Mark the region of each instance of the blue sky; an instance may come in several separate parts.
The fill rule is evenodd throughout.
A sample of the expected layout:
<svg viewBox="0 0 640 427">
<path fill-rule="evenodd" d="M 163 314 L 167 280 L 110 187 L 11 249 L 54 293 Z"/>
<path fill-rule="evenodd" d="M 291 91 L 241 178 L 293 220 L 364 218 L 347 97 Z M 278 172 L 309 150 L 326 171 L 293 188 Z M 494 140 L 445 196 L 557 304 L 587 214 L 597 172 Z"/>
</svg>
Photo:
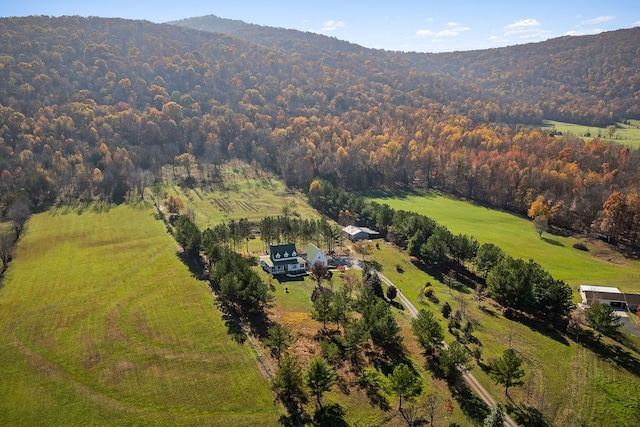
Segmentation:
<svg viewBox="0 0 640 427">
<path fill-rule="evenodd" d="M 224 18 L 237 19 L 250 23 L 315 32 L 372 48 L 405 51 L 434 52 L 481 49 L 540 41 L 565 35 L 582 35 L 640 26 L 640 5 L 637 0 L 566 1 L 560 0 L 521 1 L 517 0 L 473 1 L 456 0 L 435 2 L 427 0 L 366 1 L 332 0 L 319 1 L 199 0 L 182 0 L 145 2 L 116 0 L 94 2 L 85 0 L 66 0 L 62 1 L 2 0 L 0 16 L 54 15 L 72 15 L 131 18 L 160 22 L 213 14 Z"/>
</svg>

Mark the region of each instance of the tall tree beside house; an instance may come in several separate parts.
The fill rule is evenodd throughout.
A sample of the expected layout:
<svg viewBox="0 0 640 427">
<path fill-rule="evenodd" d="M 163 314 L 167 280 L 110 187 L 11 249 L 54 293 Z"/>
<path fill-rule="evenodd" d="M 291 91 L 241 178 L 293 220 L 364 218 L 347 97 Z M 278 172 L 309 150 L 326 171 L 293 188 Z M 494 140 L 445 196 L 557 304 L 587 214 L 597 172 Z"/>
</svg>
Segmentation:
<svg viewBox="0 0 640 427">
<path fill-rule="evenodd" d="M 596 331 L 596 337 L 599 342 L 602 335 L 612 336 L 615 335 L 618 329 L 622 324 L 620 317 L 615 313 L 610 305 L 601 303 L 592 306 L 586 313 L 586 318 L 588 325 Z"/>
<path fill-rule="evenodd" d="M 328 267 L 321 261 L 316 261 L 310 268 L 311 277 L 315 280 L 318 287 L 320 287 L 323 281 L 328 278 L 329 271 Z"/>
<path fill-rule="evenodd" d="M 356 252 L 356 253 L 362 256 L 362 260 L 363 264 L 364 264 L 366 260 L 366 256 L 370 255 L 373 253 L 373 249 L 374 247 L 371 241 L 365 240 L 360 240 L 356 242 L 355 241 L 354 248 Z"/>
</svg>

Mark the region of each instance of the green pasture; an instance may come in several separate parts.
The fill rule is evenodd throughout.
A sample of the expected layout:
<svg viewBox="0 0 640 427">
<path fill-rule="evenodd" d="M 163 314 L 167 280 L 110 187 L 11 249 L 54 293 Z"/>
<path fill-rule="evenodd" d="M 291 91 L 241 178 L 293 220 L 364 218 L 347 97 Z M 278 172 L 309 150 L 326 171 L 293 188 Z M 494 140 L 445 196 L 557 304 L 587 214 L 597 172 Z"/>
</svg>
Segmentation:
<svg viewBox="0 0 640 427">
<path fill-rule="evenodd" d="M 509 255 L 527 260 L 532 258 L 550 272 L 555 278 L 565 280 L 575 290 L 582 284 L 620 287 L 623 292 L 640 292 L 640 262 L 625 259 L 599 240 L 586 240 L 581 237 L 565 237 L 544 233 L 541 239 L 536 233 L 530 219 L 505 212 L 487 208 L 466 201 L 455 199 L 435 192 L 395 193 L 370 193 L 366 195 L 370 200 L 388 204 L 395 209 L 417 212 L 432 218 L 455 234 L 461 233 L 473 236 L 481 243 L 493 243 L 499 246 Z M 577 250 L 572 245 L 577 242 L 581 242 L 587 245 L 589 252 Z"/>
<path fill-rule="evenodd" d="M 286 209 L 289 215 L 305 218 L 318 218 L 318 213 L 308 205 L 306 198 L 302 193 L 287 189 L 283 182 L 269 173 L 240 162 L 235 161 L 220 166 L 221 181 L 217 185 L 215 190 L 207 191 L 197 187 L 192 188 L 181 186 L 174 182 L 167 185 L 168 194 L 181 197 L 186 208 L 195 211 L 195 220 L 200 228 L 204 229 L 213 224 L 246 218 L 252 222 L 257 222 L 265 217 L 283 215 Z"/>
<path fill-rule="evenodd" d="M 506 319 L 496 308 L 486 301 L 481 303 L 486 309 L 480 310 L 477 302 L 472 301 L 472 290 L 452 290 L 432 276 L 421 270 L 411 263 L 405 252 L 389 245 L 381 245 L 369 258 L 380 262 L 384 267 L 382 273 L 396 285 L 418 309 L 423 308 L 435 312 L 446 332 L 446 323 L 440 313 L 441 306 L 448 301 L 454 310 L 460 308 L 462 297 L 466 308 L 467 317 L 474 325 L 474 336 L 479 340 L 482 350 L 481 362 L 473 364 L 472 372 L 494 398 L 506 404 L 510 403 L 502 386 L 497 386 L 482 367 L 490 363 L 491 359 L 500 355 L 510 345 L 521 355 L 526 373 L 523 387 L 515 387 L 510 390 L 510 396 L 521 406 L 528 406 L 540 411 L 551 425 L 632 425 L 637 418 L 637 412 L 640 408 L 640 374 L 637 367 L 640 360 L 640 355 L 632 349 L 623 348 L 620 354 L 626 354 L 633 363 L 625 364 L 615 358 L 598 355 L 559 332 L 553 327 L 530 322 L 516 322 Z M 419 291 L 427 282 L 431 283 L 439 302 L 435 303 L 419 296 Z M 602 338 L 612 348 L 619 348 L 613 341 Z M 450 334 L 446 333 L 448 343 L 454 339 Z M 624 336 L 627 341 L 636 342 L 632 337 Z"/>
<path fill-rule="evenodd" d="M 625 124 L 620 122 L 616 123 L 616 131 L 611 137 L 606 127 L 587 126 L 563 122 L 548 120 L 543 120 L 539 128 L 549 132 L 555 131 L 562 132 L 563 136 L 569 135 L 578 137 L 588 141 L 598 136 L 603 139 L 636 148 L 640 147 L 640 120 L 629 120 L 629 124 Z"/>
<path fill-rule="evenodd" d="M 279 407 L 274 405 L 268 381 L 258 370 L 254 354 L 247 344 L 241 345 L 231 340 L 207 284 L 194 279 L 176 253 L 176 245 L 160 221 L 155 220 L 151 206 L 121 206 L 115 207 L 57 210 L 34 215 L 29 222 L 0 290 L 0 364 L 3 374 L 0 384 L 0 425 L 69 425 L 199 425 L 221 426 L 236 425 L 275 425 L 280 414 Z"/>
</svg>

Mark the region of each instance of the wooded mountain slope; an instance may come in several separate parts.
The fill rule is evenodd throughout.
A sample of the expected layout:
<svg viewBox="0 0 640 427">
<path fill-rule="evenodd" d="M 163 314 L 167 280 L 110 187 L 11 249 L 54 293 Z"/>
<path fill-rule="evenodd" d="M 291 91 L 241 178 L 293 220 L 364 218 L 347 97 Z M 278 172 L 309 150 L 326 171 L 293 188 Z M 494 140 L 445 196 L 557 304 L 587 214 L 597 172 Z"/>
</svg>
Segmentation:
<svg viewBox="0 0 640 427">
<path fill-rule="evenodd" d="M 358 53 L 314 49 L 314 45 L 302 43 L 295 51 L 253 44 L 231 36 L 139 21 L 72 17 L 31 17 L 0 19 L 0 206 L 2 210 L 24 195 L 36 206 L 68 198 L 121 200 L 130 191 L 140 192 L 157 177 L 162 165 L 173 164 L 189 168 L 203 162 L 217 164 L 233 157 L 254 161 L 284 177 L 288 185 L 306 189 L 313 178 L 320 177 L 347 189 L 416 185 L 436 188 L 524 214 L 536 200 L 547 207 L 552 224 L 583 231 L 592 227 L 635 244 L 640 227 L 639 152 L 597 138 L 587 144 L 576 138 L 557 138 L 517 124 L 539 122 L 544 112 L 536 105 L 508 97 L 485 101 L 479 86 L 447 75 L 423 72 L 404 57 L 363 49 Z M 619 60 L 630 65 L 636 58 L 624 58 Z"/>
<path fill-rule="evenodd" d="M 312 47 L 317 52 L 342 52 L 348 55 L 374 55 L 383 61 L 411 63 L 420 70 L 454 78 L 460 82 L 467 82 L 468 97 L 486 102 L 524 101 L 540 109 L 547 119 L 602 126 L 640 115 L 640 27 L 586 36 L 557 38 L 542 42 L 491 49 L 445 53 L 407 53 L 368 49 L 351 43 L 312 33 L 255 25 L 210 15 L 171 22 L 176 25 L 202 30 L 229 34 L 244 40 L 290 52 L 305 52 L 305 46 Z M 464 113 L 474 112 L 472 118 L 484 120 L 491 116 L 479 114 L 467 102 L 463 106 Z"/>
</svg>

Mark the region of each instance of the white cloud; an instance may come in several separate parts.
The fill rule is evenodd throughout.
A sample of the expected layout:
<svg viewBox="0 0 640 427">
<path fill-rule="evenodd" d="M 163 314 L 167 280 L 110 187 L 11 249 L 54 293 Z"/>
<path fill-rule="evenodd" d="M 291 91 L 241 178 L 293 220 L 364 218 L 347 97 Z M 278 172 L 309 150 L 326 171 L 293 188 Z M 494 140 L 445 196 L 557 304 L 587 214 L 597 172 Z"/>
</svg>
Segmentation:
<svg viewBox="0 0 640 427">
<path fill-rule="evenodd" d="M 535 19 L 529 18 L 505 26 L 503 35 L 508 38 L 510 36 L 515 36 L 522 40 L 539 40 L 551 37 L 552 32 L 541 28 L 542 26 L 540 22 Z"/>
<path fill-rule="evenodd" d="M 323 24 L 324 26 L 321 31 L 334 31 L 338 28 L 342 28 L 346 27 L 346 25 L 344 21 L 340 21 L 331 20 L 327 21 Z"/>
<path fill-rule="evenodd" d="M 442 37 L 446 37 L 457 36 L 462 32 L 469 31 L 471 27 L 467 27 L 461 24 L 453 22 L 450 22 L 445 25 L 449 28 L 441 31 L 436 34 L 438 38 Z"/>
<path fill-rule="evenodd" d="M 416 31 L 415 36 L 421 37 L 425 36 L 429 36 L 434 34 L 434 32 L 430 30 L 424 29 L 425 30 L 420 30 Z"/>
<path fill-rule="evenodd" d="M 613 20 L 615 19 L 615 16 L 609 15 L 607 16 L 599 16 L 599 17 L 582 21 L 582 25 L 595 25 Z"/>
<path fill-rule="evenodd" d="M 632 24 L 633 27 L 640 26 L 640 21 L 637 21 Z"/>
<path fill-rule="evenodd" d="M 520 34 L 525 33 L 529 33 L 537 31 L 541 25 L 540 22 L 535 19 L 526 19 L 504 26 L 506 36 L 507 35 Z"/>
</svg>

